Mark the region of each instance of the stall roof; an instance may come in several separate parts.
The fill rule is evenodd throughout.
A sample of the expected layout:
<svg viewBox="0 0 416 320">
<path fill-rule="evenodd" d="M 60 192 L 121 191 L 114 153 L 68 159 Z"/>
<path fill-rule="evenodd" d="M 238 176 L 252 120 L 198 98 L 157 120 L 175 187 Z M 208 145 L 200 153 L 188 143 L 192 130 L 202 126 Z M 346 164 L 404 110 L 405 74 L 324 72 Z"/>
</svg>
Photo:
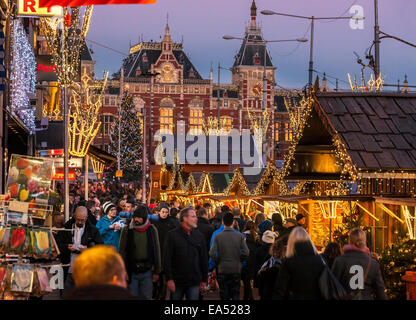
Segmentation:
<svg viewBox="0 0 416 320">
<path fill-rule="evenodd" d="M 374 201 L 374 197 L 365 196 L 361 195 L 353 195 L 331 196 L 305 196 L 302 195 L 298 196 L 260 196 L 261 199 L 267 201 L 276 201 L 296 203 L 299 202 L 312 200 L 313 201 Z"/>
</svg>

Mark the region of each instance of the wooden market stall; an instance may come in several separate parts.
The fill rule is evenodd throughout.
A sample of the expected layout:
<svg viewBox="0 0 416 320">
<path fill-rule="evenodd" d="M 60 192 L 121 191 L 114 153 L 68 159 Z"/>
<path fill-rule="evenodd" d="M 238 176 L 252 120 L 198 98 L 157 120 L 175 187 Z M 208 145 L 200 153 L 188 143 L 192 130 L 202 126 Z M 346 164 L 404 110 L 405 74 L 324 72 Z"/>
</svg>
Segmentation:
<svg viewBox="0 0 416 320">
<path fill-rule="evenodd" d="M 379 252 L 387 245 L 391 244 L 399 235 L 407 233 L 408 237 L 415 239 L 415 198 L 416 176 L 416 94 L 335 92 L 318 93 L 314 90 L 295 133 L 293 143 L 289 149 L 282 171 L 285 181 L 300 181 L 304 183 L 299 195 L 308 197 L 308 207 L 304 206 L 309 213 L 307 224 L 312 236 L 320 242 L 328 241 L 322 236 L 317 236 L 318 227 L 322 219 L 327 219 L 323 213 L 325 207 L 335 206 L 340 197 L 347 196 L 350 203 L 357 203 L 357 213 L 365 213 L 364 225 L 370 229 L 372 249 Z M 345 220 L 349 210 L 340 210 L 336 208 L 332 213 L 340 216 Z M 320 220 L 312 216 L 321 216 Z M 358 202 L 357 197 L 363 197 Z M 325 197 L 336 197 L 331 199 Z"/>
</svg>

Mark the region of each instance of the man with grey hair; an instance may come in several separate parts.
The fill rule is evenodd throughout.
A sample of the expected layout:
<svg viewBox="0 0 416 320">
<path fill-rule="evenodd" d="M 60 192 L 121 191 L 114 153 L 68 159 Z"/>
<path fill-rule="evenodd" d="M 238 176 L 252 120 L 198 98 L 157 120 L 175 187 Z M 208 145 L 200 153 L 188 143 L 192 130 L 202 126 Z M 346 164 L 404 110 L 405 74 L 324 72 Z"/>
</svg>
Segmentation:
<svg viewBox="0 0 416 320">
<path fill-rule="evenodd" d="M 62 264 L 70 264 L 65 281 L 64 295 L 73 289 L 74 283 L 72 276 L 72 267 L 75 259 L 84 250 L 97 244 L 103 244 L 103 241 L 97 228 L 87 220 L 88 214 L 87 208 L 83 206 L 78 206 L 75 211 L 74 216 L 67 221 L 64 226 L 65 229 L 69 229 L 71 231 L 62 231 L 58 232 L 60 241 L 59 241 L 58 246 L 61 253 L 60 258 Z"/>
<path fill-rule="evenodd" d="M 192 207 L 186 207 L 180 211 L 180 226 L 168 232 L 165 242 L 164 257 L 164 269 L 166 273 L 167 287 L 171 294 L 171 300 L 182 300 L 185 295 L 187 300 L 198 300 L 200 292 L 205 290 L 208 276 L 208 255 L 204 237 L 201 232 L 197 229 L 197 217 L 195 211 Z"/>
</svg>

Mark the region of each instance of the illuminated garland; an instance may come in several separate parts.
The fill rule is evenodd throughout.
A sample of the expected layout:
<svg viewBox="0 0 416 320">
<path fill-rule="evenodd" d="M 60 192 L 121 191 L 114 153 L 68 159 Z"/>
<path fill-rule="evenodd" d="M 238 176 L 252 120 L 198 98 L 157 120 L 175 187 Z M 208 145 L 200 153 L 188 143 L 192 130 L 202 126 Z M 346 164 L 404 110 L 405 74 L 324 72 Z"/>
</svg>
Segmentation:
<svg viewBox="0 0 416 320">
<path fill-rule="evenodd" d="M 99 118 L 99 113 L 102 103 L 102 94 L 107 82 L 108 72 L 103 82 L 93 81 L 84 70 L 84 72 L 81 78 L 81 84 L 73 83 L 73 90 L 71 90 L 74 100 L 75 110 L 69 111 L 69 153 L 74 156 L 83 157 L 88 153 L 89 146 L 95 137 L 101 125 Z"/>
<path fill-rule="evenodd" d="M 199 184 L 197 188 L 198 192 L 202 193 L 205 192 L 211 194 L 213 193 L 212 182 L 211 174 L 204 172 L 202 176 L 201 177 Z"/>
<path fill-rule="evenodd" d="M 185 184 L 182 177 L 182 167 L 179 163 L 178 153 L 176 149 L 175 151 L 173 167 L 173 170 L 169 186 L 166 190 L 173 190 L 175 185 L 175 182 L 178 182 L 178 186 L 180 190 L 184 190 L 185 188 Z"/>
<path fill-rule="evenodd" d="M 318 203 L 315 202 L 311 211 L 310 210 L 309 220 L 310 224 L 309 229 L 309 233 L 314 244 L 318 247 L 324 247 L 329 237 L 329 229 L 326 223 L 319 207 Z"/>
<path fill-rule="evenodd" d="M 197 188 L 196 183 L 194 177 L 192 173 L 190 173 L 186 184 L 183 190 L 185 192 L 189 192 L 193 193 L 197 192 Z"/>
<path fill-rule="evenodd" d="M 353 163 L 351 158 L 347 152 L 344 144 L 341 140 L 337 134 L 332 138 L 332 139 L 335 150 L 336 163 L 341 169 L 341 180 L 343 179 L 347 179 L 347 177 L 348 173 L 350 177 L 353 183 L 357 180 L 357 175 L 358 171 L 356 167 Z"/>
<path fill-rule="evenodd" d="M 225 118 L 221 118 L 219 122 L 217 117 L 207 117 L 203 123 L 203 129 L 206 135 L 214 135 L 219 136 L 228 134 L 228 130 L 226 129 L 227 119 Z"/>
<path fill-rule="evenodd" d="M 90 156 L 91 161 L 93 169 L 93 172 L 97 174 L 100 174 L 104 172 L 105 164 L 105 163 L 96 157 L 92 156 Z"/>
<path fill-rule="evenodd" d="M 294 131 L 298 131 L 299 129 L 300 124 L 303 118 L 304 114 L 307 110 L 308 104 L 309 103 L 307 98 L 302 94 L 302 98 L 301 99 L 297 105 L 295 105 L 293 96 L 292 98 L 285 97 L 284 99 L 284 103 L 287 110 L 288 111 L 291 124 Z"/>
<path fill-rule="evenodd" d="M 292 192 L 293 195 L 299 195 L 302 191 L 307 182 L 308 181 L 300 181 L 294 188 Z"/>
<path fill-rule="evenodd" d="M 242 194 L 245 195 L 250 195 L 250 191 L 249 190 L 246 182 L 238 167 L 234 170 L 233 176 L 230 182 L 227 187 L 224 191 L 224 195 L 228 196 L 229 194 L 230 196 L 231 192 L 232 192 L 236 194 L 238 193 L 234 190 L 241 190 Z"/>
<path fill-rule="evenodd" d="M 12 20 L 11 37 L 11 57 L 10 92 L 10 109 L 11 113 L 17 115 L 24 123 L 31 133 L 34 133 L 35 127 L 35 108 L 30 107 L 30 100 L 28 94 L 35 92 L 36 78 L 36 62 L 33 50 L 28 40 L 20 19 Z"/>
<path fill-rule="evenodd" d="M 361 85 L 359 86 L 357 82 L 356 76 L 354 74 L 354 84 L 352 81 L 351 77 L 349 73 L 347 74 L 348 76 L 349 83 L 352 91 L 356 92 L 360 90 L 362 91 L 360 92 L 370 92 L 375 91 L 377 92 L 382 90 L 384 84 L 384 80 L 385 76 L 382 78 L 380 73 L 377 79 L 373 79 L 373 74 L 371 74 L 370 79 L 366 85 L 363 71 L 362 70 L 361 77 Z"/>
<path fill-rule="evenodd" d="M 304 130 L 308 119 L 311 113 L 312 107 L 316 100 L 312 97 L 311 93 L 306 100 L 301 118 L 298 125 L 298 129 L 294 133 L 294 137 L 289 148 L 289 149 L 284 158 L 284 165 L 282 169 L 282 174 L 281 172 L 283 178 L 287 176 L 290 172 L 291 165 L 295 151 L 296 147 L 303 135 Z"/>
<path fill-rule="evenodd" d="M 247 111 L 248 115 L 254 135 L 258 150 L 259 150 L 258 154 L 262 154 L 262 150 L 263 142 L 267 132 L 270 121 L 270 113 L 266 110 L 264 110 L 262 114 L 258 115 L 259 114 L 253 115 L 249 110 L 247 106 Z"/>
<path fill-rule="evenodd" d="M 60 108 L 60 90 L 59 83 L 57 82 L 50 82 L 49 85 L 50 86 L 49 93 L 49 102 L 45 103 L 43 107 L 42 114 L 43 117 L 49 119 L 49 121 L 61 121 L 63 120 Z"/>
<path fill-rule="evenodd" d="M 280 172 L 273 162 L 269 162 L 256 188 L 253 193 L 255 195 L 265 195 L 267 190 L 269 189 L 271 184 L 275 184 L 279 187 L 279 192 L 275 195 L 286 195 L 290 194 L 290 192 L 284 180 L 283 180 Z"/>
<path fill-rule="evenodd" d="M 41 31 L 47 41 L 48 46 L 52 53 L 52 63 L 57 66 L 58 81 L 63 85 L 67 86 L 71 85 L 76 78 L 79 71 L 80 63 L 80 54 L 85 42 L 85 37 L 88 31 L 93 8 L 93 6 L 87 6 L 82 18 L 79 7 L 71 7 L 71 14 L 70 16 L 67 8 L 63 8 L 63 17 L 59 18 L 55 17 L 51 18 L 40 18 L 41 24 Z"/>
</svg>

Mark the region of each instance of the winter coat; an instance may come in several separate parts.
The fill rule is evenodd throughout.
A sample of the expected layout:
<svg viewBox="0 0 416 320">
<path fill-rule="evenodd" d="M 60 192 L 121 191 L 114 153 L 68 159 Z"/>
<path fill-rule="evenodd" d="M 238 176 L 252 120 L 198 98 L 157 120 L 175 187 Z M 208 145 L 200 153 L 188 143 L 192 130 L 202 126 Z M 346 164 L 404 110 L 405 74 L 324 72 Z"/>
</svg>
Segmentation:
<svg viewBox="0 0 416 320">
<path fill-rule="evenodd" d="M 251 232 L 246 232 L 242 234 L 246 237 L 246 243 L 249 249 L 249 256 L 247 260 L 246 259 L 246 264 L 243 266 L 242 273 L 246 273 L 250 280 L 255 278 L 256 268 L 256 253 L 259 246 L 258 244 L 250 233 Z"/>
<path fill-rule="evenodd" d="M 207 249 L 207 253 L 208 252 L 210 248 L 211 238 L 214 231 L 214 227 L 210 224 L 208 219 L 199 217 L 201 218 L 198 218 L 197 228 L 204 236 L 206 244 Z"/>
<path fill-rule="evenodd" d="M 276 257 L 272 257 L 266 261 L 260 269 L 258 273 L 258 279 L 259 293 L 261 300 L 271 300 L 273 296 L 274 286 L 281 267 L 281 262 L 280 258 Z"/>
<path fill-rule="evenodd" d="M 255 255 L 254 277 L 254 287 L 257 288 L 259 287 L 258 278 L 258 272 L 263 264 L 271 257 L 269 251 L 270 253 L 271 244 L 267 243 L 260 242 L 260 245 L 257 247 Z"/>
<path fill-rule="evenodd" d="M 385 291 L 385 285 L 383 280 L 379 263 L 374 259 L 370 257 L 368 253 L 363 252 L 357 248 L 357 250 L 353 249 L 347 250 L 344 246 L 344 254 L 336 258 L 332 267 L 332 272 L 338 279 L 352 298 L 360 291 L 359 289 L 353 290 L 350 285 L 350 279 L 357 274 L 357 271 L 350 273 L 351 267 L 355 265 L 358 265 L 362 267 L 364 277 L 368 265 L 371 258 L 371 264 L 366 278 L 364 284 L 364 288 L 361 292 L 361 300 L 386 300 L 387 298 Z"/>
<path fill-rule="evenodd" d="M 73 244 L 73 231 L 59 231 L 57 239 L 60 239 L 57 242 L 61 254 L 60 256 L 62 264 L 69 264 L 71 260 L 71 252 L 68 247 L 69 244 Z M 103 241 L 99 232 L 98 229 L 87 220 L 85 224 L 85 228 L 83 234 L 81 238 L 81 245 L 89 247 L 99 244 L 103 244 Z M 75 228 L 75 221 L 73 217 L 65 223 L 64 228 L 67 229 L 71 229 Z"/>
<path fill-rule="evenodd" d="M 225 227 L 223 231 L 216 235 L 214 239 L 213 244 L 209 252 L 210 257 L 215 261 L 218 266 L 218 274 L 232 274 L 241 273 L 241 260 L 246 259 L 249 254 L 249 250 L 247 246 L 245 241 L 245 237 L 240 233 L 229 227 Z"/>
<path fill-rule="evenodd" d="M 93 286 L 75 287 L 68 295 L 64 297 L 64 300 L 138 300 L 138 298 L 134 296 L 126 289 L 119 286 L 113 285 L 95 285 Z"/>
<path fill-rule="evenodd" d="M 317 300 L 322 299 L 319 287 L 319 278 L 323 270 L 324 265 L 320 256 L 314 253 L 313 248 L 310 242 L 299 242 L 295 244 L 295 255 L 283 260 L 276 282 L 273 299 L 308 300 Z"/>
<path fill-rule="evenodd" d="M 235 219 L 233 220 L 237 222 L 239 227 L 239 231 L 241 232 L 243 231 L 246 224 L 246 223 L 247 222 L 239 217 L 235 218 L 233 218 Z"/>
<path fill-rule="evenodd" d="M 182 287 L 199 286 L 201 282 L 207 282 L 208 276 L 208 255 L 204 237 L 200 231 L 193 228 L 189 236 L 181 226 L 176 229 L 169 231 L 165 243 L 164 256 L 164 268 L 167 281 L 172 280 L 175 282 L 176 287 Z"/>
<path fill-rule="evenodd" d="M 157 221 L 153 222 L 153 225 L 157 228 L 158 232 L 161 255 L 162 266 L 163 268 L 164 250 L 164 246 L 167 235 L 169 231 L 174 229 L 178 227 L 178 221 L 175 219 L 168 216 L 167 218 L 163 219 L 159 218 Z"/>
<path fill-rule="evenodd" d="M 153 225 L 149 224 L 149 225 L 145 231 L 147 239 L 147 254 L 148 256 L 146 261 L 135 261 L 134 255 L 136 248 L 134 238 L 134 232 L 140 232 L 133 229 L 129 229 L 129 226 L 125 226 L 122 230 L 120 238 L 119 252 L 123 259 L 125 263 L 127 272 L 129 276 L 129 279 L 131 279 L 131 274 L 136 271 L 136 263 L 146 263 L 152 266 L 154 274 L 159 274 L 161 270 L 161 262 L 160 247 L 158 233 L 157 228 Z"/>
<path fill-rule="evenodd" d="M 104 242 L 104 244 L 114 246 L 118 251 L 120 238 L 122 228 L 119 229 L 121 230 L 110 229 L 110 226 L 121 221 L 124 226 L 124 221 L 118 216 L 114 217 L 111 221 L 106 214 L 105 215 L 97 222 L 96 226 L 99 231 L 102 238 Z"/>
</svg>

